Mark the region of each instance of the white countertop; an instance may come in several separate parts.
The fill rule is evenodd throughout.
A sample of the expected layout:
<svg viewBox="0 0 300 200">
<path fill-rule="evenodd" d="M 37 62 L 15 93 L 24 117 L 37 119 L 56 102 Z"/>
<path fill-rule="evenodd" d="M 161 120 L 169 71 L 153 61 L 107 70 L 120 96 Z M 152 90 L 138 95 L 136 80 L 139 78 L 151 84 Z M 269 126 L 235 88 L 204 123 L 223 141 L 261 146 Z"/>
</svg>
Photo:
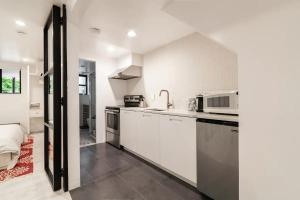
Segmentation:
<svg viewBox="0 0 300 200">
<path fill-rule="evenodd" d="M 189 111 L 181 109 L 170 109 L 163 111 L 161 111 L 147 110 L 147 108 L 133 107 L 122 107 L 121 110 L 135 111 L 138 112 L 145 112 L 157 114 L 171 115 L 178 116 L 194 118 L 214 119 L 217 120 L 231 121 L 238 122 L 238 116 L 225 115 L 217 114 L 213 114 L 198 112 Z"/>
</svg>

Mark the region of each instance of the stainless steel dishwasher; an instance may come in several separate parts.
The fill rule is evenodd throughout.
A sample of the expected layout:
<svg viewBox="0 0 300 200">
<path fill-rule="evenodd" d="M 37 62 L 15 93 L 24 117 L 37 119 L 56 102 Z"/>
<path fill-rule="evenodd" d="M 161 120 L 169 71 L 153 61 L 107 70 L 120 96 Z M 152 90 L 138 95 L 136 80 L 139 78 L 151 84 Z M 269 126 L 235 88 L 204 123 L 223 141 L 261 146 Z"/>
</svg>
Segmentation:
<svg viewBox="0 0 300 200">
<path fill-rule="evenodd" d="M 206 119 L 197 119 L 197 187 L 199 191 L 216 200 L 239 200 L 239 178 L 238 155 L 238 122 L 233 122 L 216 120 Z"/>
</svg>

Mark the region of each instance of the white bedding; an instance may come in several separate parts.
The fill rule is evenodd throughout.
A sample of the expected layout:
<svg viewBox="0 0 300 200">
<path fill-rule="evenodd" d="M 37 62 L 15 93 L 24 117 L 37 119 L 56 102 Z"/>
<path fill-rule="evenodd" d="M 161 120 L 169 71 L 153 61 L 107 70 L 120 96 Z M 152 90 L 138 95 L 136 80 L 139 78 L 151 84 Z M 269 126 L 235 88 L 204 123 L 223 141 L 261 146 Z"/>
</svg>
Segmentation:
<svg viewBox="0 0 300 200">
<path fill-rule="evenodd" d="M 0 155 L 10 153 L 12 153 L 12 157 L 11 161 L 7 164 L 7 169 L 9 169 L 13 168 L 16 164 L 20 155 L 21 145 L 23 143 L 24 139 L 24 133 L 20 125 L 14 124 L 10 124 L 12 125 L 0 125 Z"/>
</svg>

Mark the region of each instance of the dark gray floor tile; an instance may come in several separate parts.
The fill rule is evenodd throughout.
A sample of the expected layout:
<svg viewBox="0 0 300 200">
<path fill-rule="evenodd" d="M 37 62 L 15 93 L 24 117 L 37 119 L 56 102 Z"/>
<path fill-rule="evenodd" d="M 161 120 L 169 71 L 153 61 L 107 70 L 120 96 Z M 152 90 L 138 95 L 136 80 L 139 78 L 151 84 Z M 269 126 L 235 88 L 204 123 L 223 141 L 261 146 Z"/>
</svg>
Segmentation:
<svg viewBox="0 0 300 200">
<path fill-rule="evenodd" d="M 93 182 L 94 180 L 95 182 L 95 177 L 91 176 L 89 172 L 85 169 L 81 169 L 80 171 L 81 181 L 81 186 L 83 186 Z"/>
<path fill-rule="evenodd" d="M 92 144 L 96 142 L 96 139 L 94 135 L 90 132 L 89 133 L 89 129 L 80 129 L 80 145 L 85 145 Z"/>
<path fill-rule="evenodd" d="M 116 176 L 115 175 L 111 175 L 100 181 L 94 182 L 80 188 L 75 189 L 70 192 L 73 200 L 141 200 L 145 199 L 143 197 L 128 186 L 120 179 Z"/>
<path fill-rule="evenodd" d="M 193 189 L 170 175 L 163 172 L 155 167 L 145 163 L 131 154 L 128 153 L 115 148 L 110 145 L 104 143 L 86 147 L 81 149 L 81 181 L 82 187 L 71 191 L 71 195 L 74 200 L 80 199 L 91 200 L 129 200 L 131 199 L 152 200 L 209 200 L 207 199 Z"/>
<path fill-rule="evenodd" d="M 143 197 L 135 191 L 122 180 L 118 177 L 116 176 L 112 176 L 102 181 L 98 181 L 96 184 L 99 189 L 100 192 L 102 193 L 101 196 L 104 199 L 129 199 L 143 199 Z"/>
<path fill-rule="evenodd" d="M 139 191 L 143 196 L 145 199 L 150 200 L 184 200 L 184 199 L 173 191 L 168 189 L 168 188 L 158 182 L 151 182 L 150 184 L 145 187 L 140 191 Z"/>
<path fill-rule="evenodd" d="M 94 160 L 90 162 L 85 166 L 81 168 L 81 170 L 85 170 L 95 181 L 98 180 L 105 178 L 108 176 L 112 175 L 114 170 L 102 160 Z"/>
<path fill-rule="evenodd" d="M 160 182 L 164 180 L 169 178 L 170 175 L 168 175 L 155 167 L 149 165 L 144 163 L 143 163 L 138 167 L 140 168 L 146 173 L 150 176 L 154 178 L 156 180 Z"/>
<path fill-rule="evenodd" d="M 157 182 L 157 180 L 149 174 L 142 169 L 138 167 L 133 167 L 129 169 L 119 172 L 117 175 L 122 179 L 129 185 L 139 191 L 143 190 L 143 189 L 153 182 Z"/>
<path fill-rule="evenodd" d="M 198 192 L 196 190 L 192 189 L 188 186 L 187 186 L 183 183 L 179 183 L 181 182 L 172 178 L 169 178 L 160 183 L 163 185 L 171 191 L 172 191 L 177 195 L 184 199 L 195 200 L 212 200 L 202 195 Z"/>
<path fill-rule="evenodd" d="M 116 155 L 112 155 L 108 157 L 104 157 L 100 159 L 103 160 L 110 166 L 115 169 L 123 168 L 127 168 L 133 166 L 128 160 L 124 158 L 124 155 L 120 154 L 114 154 Z"/>
<path fill-rule="evenodd" d="M 89 149 L 95 154 L 96 158 L 100 159 L 101 158 L 106 157 L 110 157 L 115 155 L 119 155 L 123 153 L 123 152 L 116 148 L 106 143 L 102 143 L 100 144 L 89 146 Z"/>
<path fill-rule="evenodd" d="M 145 163 L 143 163 L 143 162 L 131 154 L 127 152 L 123 151 L 122 155 L 122 159 L 126 160 L 128 162 L 133 166 L 139 166 Z"/>
</svg>

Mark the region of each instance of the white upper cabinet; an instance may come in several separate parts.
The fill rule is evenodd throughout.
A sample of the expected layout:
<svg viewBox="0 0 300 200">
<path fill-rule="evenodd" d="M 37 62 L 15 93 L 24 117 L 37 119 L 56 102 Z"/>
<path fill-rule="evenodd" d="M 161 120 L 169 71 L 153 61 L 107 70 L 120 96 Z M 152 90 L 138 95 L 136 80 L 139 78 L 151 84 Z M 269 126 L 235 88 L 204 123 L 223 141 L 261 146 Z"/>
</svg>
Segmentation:
<svg viewBox="0 0 300 200">
<path fill-rule="evenodd" d="M 160 118 L 158 114 L 156 114 L 140 112 L 140 121 L 138 122 L 140 125 L 140 132 L 139 130 L 137 153 L 146 158 L 154 162 L 159 164 L 160 163 L 159 154 L 159 120 Z"/>
<path fill-rule="evenodd" d="M 160 115 L 160 151 L 161 165 L 166 168 L 179 175 L 186 178 L 196 184 L 196 122 L 195 118 L 182 117 L 165 115 Z"/>
</svg>

